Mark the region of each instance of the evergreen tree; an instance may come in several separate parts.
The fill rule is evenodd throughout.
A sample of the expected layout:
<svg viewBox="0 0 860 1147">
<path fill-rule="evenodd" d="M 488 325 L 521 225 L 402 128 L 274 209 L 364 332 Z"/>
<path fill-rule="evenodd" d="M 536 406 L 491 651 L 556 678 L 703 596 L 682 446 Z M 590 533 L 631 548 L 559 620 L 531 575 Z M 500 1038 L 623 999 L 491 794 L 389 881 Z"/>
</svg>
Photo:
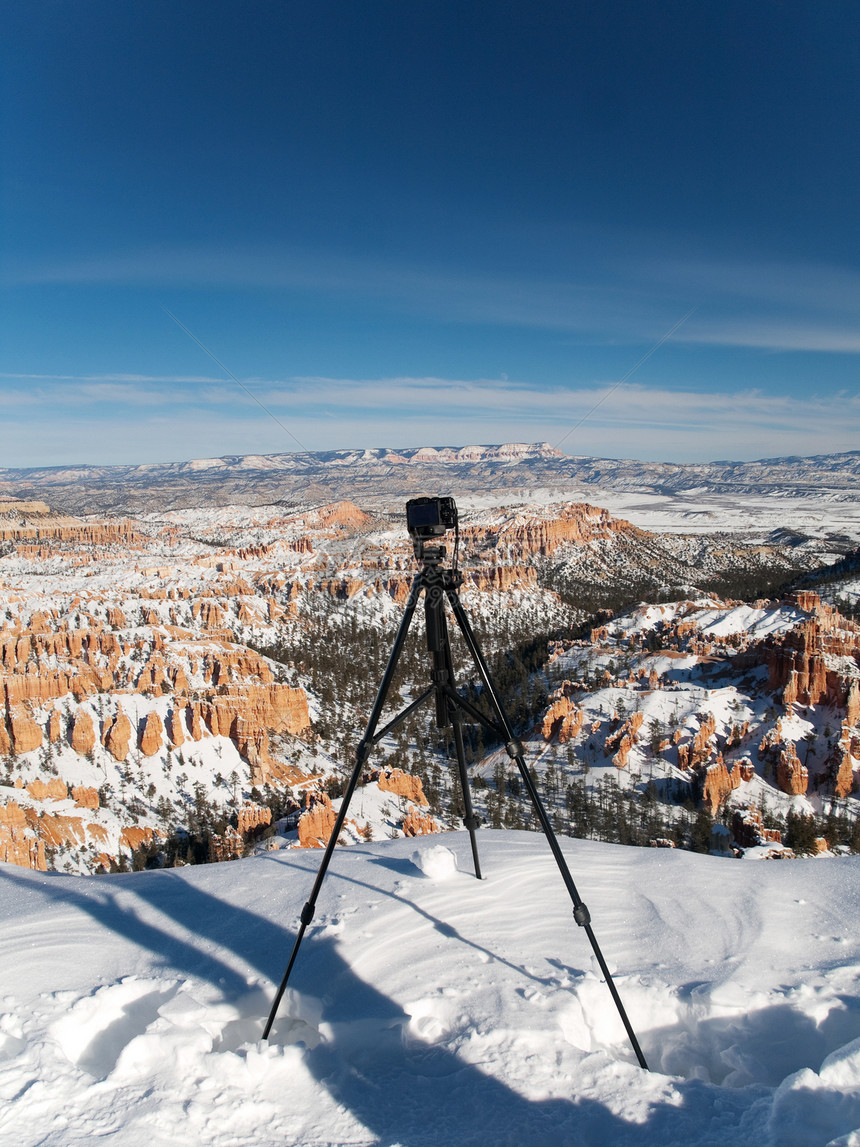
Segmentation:
<svg viewBox="0 0 860 1147">
<path fill-rule="evenodd" d="M 711 838 L 714 822 L 712 814 L 707 807 L 702 806 L 697 812 L 690 830 L 690 847 L 693 852 L 709 853 L 711 845 Z"/>
<path fill-rule="evenodd" d="M 789 812 L 786 824 L 785 844 L 798 855 L 815 855 L 818 851 L 816 841 L 820 834 L 818 828 L 815 817 Z"/>
</svg>

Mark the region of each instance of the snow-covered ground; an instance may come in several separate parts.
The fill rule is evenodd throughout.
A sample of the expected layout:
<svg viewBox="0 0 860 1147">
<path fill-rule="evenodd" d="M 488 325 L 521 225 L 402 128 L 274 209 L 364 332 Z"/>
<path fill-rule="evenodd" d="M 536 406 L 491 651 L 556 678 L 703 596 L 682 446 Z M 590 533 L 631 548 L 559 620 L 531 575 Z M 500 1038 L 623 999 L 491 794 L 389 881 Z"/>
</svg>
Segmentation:
<svg viewBox="0 0 860 1147">
<path fill-rule="evenodd" d="M 814 539 L 840 534 L 856 543 L 860 540 L 860 503 L 855 499 L 801 496 L 788 491 L 783 496 L 745 493 L 721 494 L 706 490 L 657 493 L 627 491 L 571 482 L 565 493 L 566 501 L 579 501 L 597 505 L 643 529 L 661 533 L 703 534 L 726 533 L 746 536 L 751 539 L 765 540 L 774 531 L 792 529 Z M 558 488 L 529 487 L 520 489 L 458 494 L 457 501 L 463 517 L 495 507 L 524 503 L 532 507 L 557 505 L 560 501 Z M 365 499 L 382 505 L 382 499 Z"/>
<path fill-rule="evenodd" d="M 642 528 L 658 532 L 704 533 L 725 532 L 766 538 L 770 532 L 787 528 L 801 532 L 812 538 L 821 538 L 839 532 L 856 542 L 860 539 L 860 508 L 856 500 L 839 501 L 831 499 L 796 496 L 787 491 L 783 497 L 747 494 L 721 495 L 703 491 L 690 491 L 683 494 L 635 494 L 601 490 L 597 501 L 614 515 L 625 518 Z"/>
<path fill-rule="evenodd" d="M 21 1147 L 63 1147 L 107 1141 L 130 1147 L 172 1147 L 178 1141 L 209 1145 L 380 1145 L 410 1147 L 491 1144 L 780 1147 L 856 1147 L 860 1142 L 860 857 L 745 865 L 672 850 L 634 849 L 564 839 L 562 845 L 652 1071 L 638 1068 L 544 840 L 533 833 L 479 832 L 485 881 L 473 879 L 466 834 L 375 843 L 337 851 L 268 1045 L 261 1030 L 321 854 L 283 850 L 228 864 L 96 878 L 67 877 L 3 866 L 0 884 L 2 1003 L 0 1036 L 0 1141 Z"/>
</svg>

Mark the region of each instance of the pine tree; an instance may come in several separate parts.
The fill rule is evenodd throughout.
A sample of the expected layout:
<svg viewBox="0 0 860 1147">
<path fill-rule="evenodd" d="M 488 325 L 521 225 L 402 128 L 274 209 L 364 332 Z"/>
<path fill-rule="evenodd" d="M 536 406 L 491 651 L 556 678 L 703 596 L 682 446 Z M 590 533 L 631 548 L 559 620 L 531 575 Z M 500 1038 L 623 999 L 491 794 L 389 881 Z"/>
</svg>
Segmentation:
<svg viewBox="0 0 860 1147">
<path fill-rule="evenodd" d="M 816 841 L 819 835 L 818 827 L 815 817 L 789 812 L 787 818 L 787 825 L 784 843 L 798 855 L 815 855 L 818 850 Z"/>
<path fill-rule="evenodd" d="M 709 853 L 711 845 L 711 836 L 714 822 L 713 817 L 709 809 L 703 806 L 698 811 L 691 827 L 690 834 L 690 846 L 693 852 Z"/>
</svg>

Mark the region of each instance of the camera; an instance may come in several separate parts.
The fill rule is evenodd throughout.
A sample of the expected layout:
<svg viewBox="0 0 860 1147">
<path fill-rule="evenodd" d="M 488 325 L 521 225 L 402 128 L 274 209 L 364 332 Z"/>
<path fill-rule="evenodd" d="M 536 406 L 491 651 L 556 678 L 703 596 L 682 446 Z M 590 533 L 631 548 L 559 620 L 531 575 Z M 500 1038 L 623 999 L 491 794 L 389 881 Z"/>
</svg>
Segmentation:
<svg viewBox="0 0 860 1147">
<path fill-rule="evenodd" d="M 407 529 L 412 539 L 428 539 L 443 536 L 447 530 L 458 527 L 458 513 L 453 497 L 422 497 L 410 500 L 406 503 Z"/>
</svg>

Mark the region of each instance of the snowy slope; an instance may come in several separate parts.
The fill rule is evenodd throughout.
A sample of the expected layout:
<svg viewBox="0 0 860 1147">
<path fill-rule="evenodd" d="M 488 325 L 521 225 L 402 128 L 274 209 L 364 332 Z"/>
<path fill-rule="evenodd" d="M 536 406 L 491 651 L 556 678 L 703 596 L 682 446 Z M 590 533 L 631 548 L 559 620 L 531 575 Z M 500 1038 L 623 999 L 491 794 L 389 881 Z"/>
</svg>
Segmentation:
<svg viewBox="0 0 860 1147">
<path fill-rule="evenodd" d="M 260 1040 L 263 1022 L 321 854 L 278 851 L 228 864 L 97 878 L 65 877 L 4 866 L 0 883 L 0 965 L 4 987 L 0 1039 L 0 1140 L 21 1146 L 68 1147 L 105 1139 L 130 1147 L 166 1147 L 180 1140 L 203 1145 L 392 1145 L 435 1147 L 457 1144 L 816 1147 L 860 1142 L 860 942 L 856 934 L 860 857 L 749 866 L 671 850 L 628 849 L 569 839 L 561 842 L 653 1072 L 636 1067 L 544 840 L 535 834 L 482 831 L 479 835 L 486 880 L 471 877 L 467 836 L 358 845 L 337 851 L 269 1045 Z"/>
</svg>

